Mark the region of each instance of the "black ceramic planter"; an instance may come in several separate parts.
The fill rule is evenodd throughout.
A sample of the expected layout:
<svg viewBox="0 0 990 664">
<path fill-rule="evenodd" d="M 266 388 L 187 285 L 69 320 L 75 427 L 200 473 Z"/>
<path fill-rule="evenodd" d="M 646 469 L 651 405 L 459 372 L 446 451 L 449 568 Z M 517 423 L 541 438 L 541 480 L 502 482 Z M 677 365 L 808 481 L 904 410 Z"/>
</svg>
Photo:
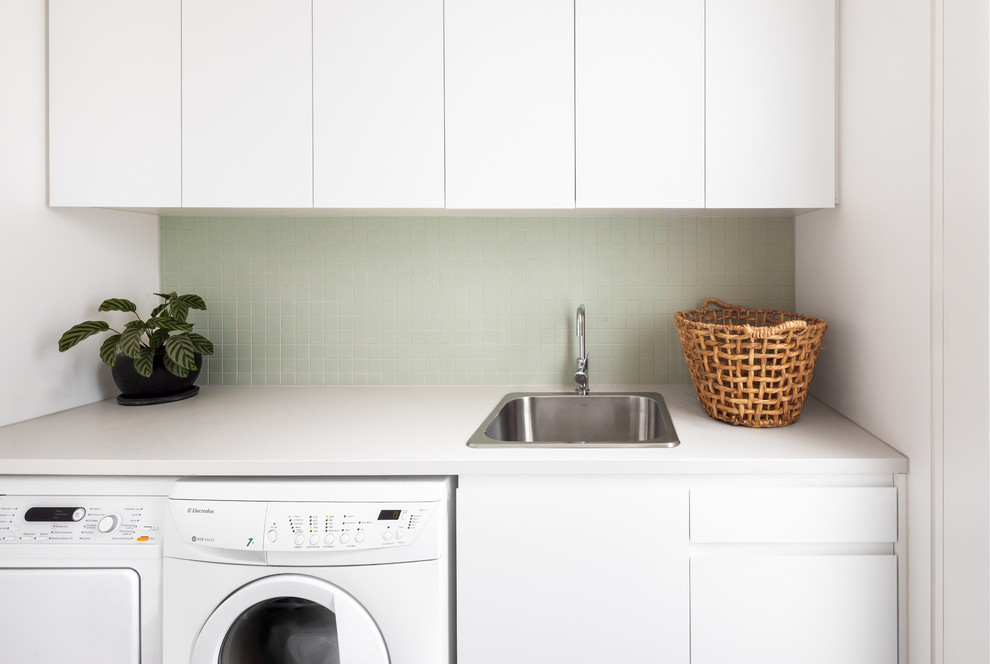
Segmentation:
<svg viewBox="0 0 990 664">
<path fill-rule="evenodd" d="M 142 376 L 135 371 L 132 358 L 119 353 L 112 369 L 112 376 L 121 394 L 117 400 L 121 405 L 146 405 L 175 401 L 191 397 L 198 393 L 198 388 L 194 385 L 202 366 L 202 355 L 197 353 L 193 356 L 197 367 L 184 378 L 173 375 L 165 368 L 163 360 L 164 352 L 155 355 L 152 373 L 149 377 Z"/>
</svg>

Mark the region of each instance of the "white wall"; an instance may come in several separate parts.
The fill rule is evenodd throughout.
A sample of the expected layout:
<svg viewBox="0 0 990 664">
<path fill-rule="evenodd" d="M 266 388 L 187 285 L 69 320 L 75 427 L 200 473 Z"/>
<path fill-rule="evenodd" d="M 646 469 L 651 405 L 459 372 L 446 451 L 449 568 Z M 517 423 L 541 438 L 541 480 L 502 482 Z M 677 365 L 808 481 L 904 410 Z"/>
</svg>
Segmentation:
<svg viewBox="0 0 990 664">
<path fill-rule="evenodd" d="M 54 209 L 47 208 L 46 79 L 46 3 L 40 0 L 0 0 L 0 225 L 0 283 L 4 292 L 0 323 L 0 345 L 4 350 L 0 383 L 0 426 L 116 395 L 109 372 L 98 359 L 99 339 L 90 339 L 66 354 L 57 353 L 57 340 L 63 331 L 81 320 L 100 318 L 95 309 L 104 298 L 118 296 L 151 303 L 159 282 L 157 217 L 100 210 Z"/>
<path fill-rule="evenodd" d="M 801 312 L 821 316 L 830 322 L 812 388 L 816 395 L 911 458 L 908 486 L 909 610 L 908 648 L 912 664 L 929 661 L 931 630 L 931 340 L 930 329 L 931 83 L 931 0 L 839 0 L 839 204 L 838 208 L 799 216 L 796 221 L 796 308 Z"/>
<path fill-rule="evenodd" d="M 942 66 L 936 69 L 935 84 L 940 85 L 943 119 L 941 126 L 941 201 L 936 201 L 936 228 L 944 257 L 941 273 L 942 287 L 935 296 L 941 296 L 943 391 L 937 403 L 942 410 L 940 464 L 935 467 L 935 479 L 942 489 L 935 494 L 936 555 L 941 557 L 941 584 L 936 584 L 936 600 L 941 587 L 941 612 L 935 615 L 943 637 L 936 654 L 946 664 L 990 661 L 990 421 L 990 317 L 987 310 L 990 299 L 990 53 L 990 32 L 987 0 L 941 0 L 934 5 L 943 30 Z"/>
</svg>

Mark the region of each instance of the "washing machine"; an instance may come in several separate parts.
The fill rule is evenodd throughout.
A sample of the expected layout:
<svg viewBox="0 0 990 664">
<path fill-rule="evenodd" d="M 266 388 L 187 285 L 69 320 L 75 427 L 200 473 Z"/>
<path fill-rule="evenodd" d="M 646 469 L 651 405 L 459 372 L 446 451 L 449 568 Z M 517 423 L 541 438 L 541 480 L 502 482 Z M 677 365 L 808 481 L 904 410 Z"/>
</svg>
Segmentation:
<svg viewBox="0 0 990 664">
<path fill-rule="evenodd" d="M 161 662 L 161 615 L 162 531 L 167 489 L 160 495 L 106 495 L 105 490 L 121 489 L 120 481 L 108 480 L 105 485 L 90 482 L 84 493 L 69 494 L 80 486 L 76 479 L 0 478 L 0 587 L 0 661 L 15 664 L 50 664 L 62 661 L 77 664 L 157 664 Z"/>
<path fill-rule="evenodd" d="M 391 478 L 316 480 L 179 480 L 169 497 L 163 548 L 163 631 L 165 664 L 446 664 L 452 660 L 452 478 L 395 479 Z"/>
</svg>

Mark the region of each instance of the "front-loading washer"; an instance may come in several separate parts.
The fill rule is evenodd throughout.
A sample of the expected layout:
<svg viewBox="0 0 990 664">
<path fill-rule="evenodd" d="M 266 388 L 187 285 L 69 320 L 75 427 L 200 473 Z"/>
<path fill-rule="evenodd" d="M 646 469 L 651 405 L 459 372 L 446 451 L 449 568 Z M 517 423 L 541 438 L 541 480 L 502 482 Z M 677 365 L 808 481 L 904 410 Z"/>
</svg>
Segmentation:
<svg viewBox="0 0 990 664">
<path fill-rule="evenodd" d="M 452 641 L 451 478 L 379 479 L 180 480 L 172 487 L 164 535 L 163 606 L 164 664 L 444 664 L 451 661 Z"/>
</svg>

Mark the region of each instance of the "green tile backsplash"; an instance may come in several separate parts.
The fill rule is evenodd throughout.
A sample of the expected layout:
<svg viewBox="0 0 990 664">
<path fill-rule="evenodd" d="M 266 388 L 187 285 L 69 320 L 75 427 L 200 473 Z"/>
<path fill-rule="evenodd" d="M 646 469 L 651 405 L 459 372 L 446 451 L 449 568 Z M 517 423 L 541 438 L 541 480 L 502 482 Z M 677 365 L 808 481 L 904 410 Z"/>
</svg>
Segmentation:
<svg viewBox="0 0 990 664">
<path fill-rule="evenodd" d="M 274 218 L 161 218 L 162 275 L 165 291 L 195 292 L 205 297 L 209 310 L 191 317 L 198 329 L 215 343 L 217 353 L 206 360 L 200 384 L 246 385 L 571 385 L 576 347 L 574 318 L 577 305 L 586 304 L 592 386 L 690 382 L 673 322 L 674 311 L 698 307 L 704 297 L 713 296 L 752 307 L 794 309 L 794 222 L 792 218 L 520 218 L 516 217 Z"/>
</svg>

